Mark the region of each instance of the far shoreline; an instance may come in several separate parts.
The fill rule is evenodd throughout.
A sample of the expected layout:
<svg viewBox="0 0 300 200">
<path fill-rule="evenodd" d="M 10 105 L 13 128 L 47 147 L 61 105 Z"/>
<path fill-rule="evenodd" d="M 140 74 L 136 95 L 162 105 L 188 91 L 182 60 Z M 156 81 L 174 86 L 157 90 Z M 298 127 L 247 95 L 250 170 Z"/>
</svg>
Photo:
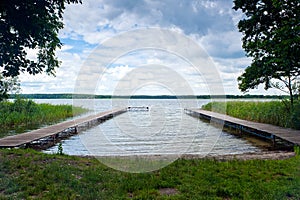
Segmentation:
<svg viewBox="0 0 300 200">
<path fill-rule="evenodd" d="M 144 95 L 122 96 L 105 95 L 83 94 L 62 93 L 52 94 L 48 94 L 44 93 L 46 94 L 11 94 L 9 98 L 10 99 L 22 98 L 29 99 L 238 99 L 254 99 L 252 100 L 259 99 L 276 99 L 278 100 L 287 99 L 290 97 L 287 95 L 248 95 L 250 94 L 242 95 L 188 95 Z"/>
</svg>

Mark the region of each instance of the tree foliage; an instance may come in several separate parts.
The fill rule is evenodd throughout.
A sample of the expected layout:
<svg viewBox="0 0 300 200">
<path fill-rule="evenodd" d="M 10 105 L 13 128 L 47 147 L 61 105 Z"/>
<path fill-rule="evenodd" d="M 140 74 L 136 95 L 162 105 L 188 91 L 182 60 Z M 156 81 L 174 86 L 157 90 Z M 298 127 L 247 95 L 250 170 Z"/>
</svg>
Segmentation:
<svg viewBox="0 0 300 200">
<path fill-rule="evenodd" d="M 20 84 L 18 78 L 16 77 L 10 78 L 12 77 L 3 77 L 0 73 L 0 101 L 4 101 L 3 100 L 8 98 L 9 97 L 8 93 L 15 93 L 15 94 L 19 92 L 20 88 Z"/>
<path fill-rule="evenodd" d="M 0 64 L 3 76 L 8 77 L 18 76 L 22 72 L 27 72 L 31 74 L 37 74 L 45 71 L 46 73 L 53 74 L 55 69 L 59 64 L 59 62 L 55 56 L 55 51 L 58 46 L 59 49 L 62 45 L 58 37 L 58 31 L 63 28 L 63 12 L 65 8 L 65 3 L 79 3 L 79 0 L 5 0 L 0 2 L 0 45 L 1 49 L 0 54 Z M 38 49 L 37 60 L 30 60 L 27 56 L 27 49 Z"/>
<path fill-rule="evenodd" d="M 253 58 L 251 65 L 247 67 L 244 73 L 238 78 L 239 84 L 239 88 L 244 92 L 255 88 L 260 84 L 265 83 L 265 90 L 273 87 L 289 93 L 292 105 L 293 103 L 294 96 L 299 90 L 300 60 L 300 0 L 234 0 L 234 10 L 241 10 L 245 16 L 238 24 L 238 28 L 243 34 L 243 46 L 248 56 Z"/>
<path fill-rule="evenodd" d="M 60 63 L 55 54 L 55 50 L 63 46 L 58 37 L 58 31 L 63 28 L 63 14 L 66 4 L 75 3 L 81 3 L 81 0 L 0 0 L 0 71 L 3 77 L 17 77 L 21 72 L 26 72 L 33 75 L 45 72 L 54 75 L 56 66 L 57 68 Z M 27 53 L 30 48 L 38 52 L 36 59 L 29 59 Z"/>
</svg>

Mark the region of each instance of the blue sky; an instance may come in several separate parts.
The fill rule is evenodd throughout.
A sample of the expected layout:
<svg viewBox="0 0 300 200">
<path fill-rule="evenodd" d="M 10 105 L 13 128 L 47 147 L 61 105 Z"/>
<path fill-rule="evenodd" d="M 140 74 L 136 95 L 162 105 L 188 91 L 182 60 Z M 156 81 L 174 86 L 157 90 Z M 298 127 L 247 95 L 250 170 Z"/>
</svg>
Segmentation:
<svg viewBox="0 0 300 200">
<path fill-rule="evenodd" d="M 144 0 L 84 0 L 82 4 L 66 6 L 64 17 L 65 28 L 59 32 L 59 37 L 64 45 L 57 53 L 57 57 L 62 61 L 61 67 L 56 70 L 56 77 L 44 75 L 31 76 L 21 75 L 21 88 L 23 93 L 70 93 L 74 92 L 78 75 L 93 52 L 100 48 L 102 43 L 123 33 L 152 27 L 170 30 L 183 35 L 187 37 L 204 49 L 214 65 L 222 81 L 218 86 L 224 88 L 225 94 L 242 94 L 238 89 L 237 78 L 250 63 L 252 59 L 246 57 L 242 47 L 241 39 L 242 35 L 237 31 L 237 23 L 243 17 L 242 13 L 234 11 L 232 1 L 228 0 Z M 95 91 L 88 91 L 97 94 L 113 94 L 118 83 L 133 70 L 144 64 L 153 65 L 163 65 L 175 71 L 191 86 L 194 94 L 210 94 L 205 84 L 206 77 L 197 76 L 183 63 L 172 55 L 160 50 L 142 51 L 133 52 L 116 59 L 110 66 L 106 66 L 105 73 L 101 75 L 101 80 L 97 80 Z M 155 84 L 155 76 L 152 84 L 139 87 L 137 94 L 172 94 L 163 87 Z M 271 90 L 266 93 L 260 86 L 257 90 L 252 90 L 249 94 L 281 94 L 277 90 Z M 36 51 L 32 50 L 27 53 L 30 58 L 35 58 Z"/>
</svg>

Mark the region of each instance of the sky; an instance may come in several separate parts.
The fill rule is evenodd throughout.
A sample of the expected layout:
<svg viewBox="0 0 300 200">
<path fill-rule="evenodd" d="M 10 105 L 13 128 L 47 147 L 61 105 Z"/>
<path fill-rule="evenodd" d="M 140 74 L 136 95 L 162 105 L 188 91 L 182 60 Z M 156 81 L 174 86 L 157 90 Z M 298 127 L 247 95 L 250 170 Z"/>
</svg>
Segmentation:
<svg viewBox="0 0 300 200">
<path fill-rule="evenodd" d="M 84 0 L 83 4 L 67 5 L 64 15 L 64 27 L 59 33 L 59 37 L 64 46 L 56 52 L 58 59 L 62 62 L 60 68 L 56 69 L 56 77 L 44 75 L 29 76 L 24 73 L 21 77 L 21 93 L 71 93 L 75 92 L 107 95 L 120 94 L 127 89 L 125 84 L 131 83 L 129 95 L 140 94 L 151 95 L 174 94 L 193 94 L 198 95 L 214 93 L 216 87 L 226 94 L 240 95 L 245 93 L 239 92 L 237 79 L 251 62 L 251 58 L 246 58 L 241 41 L 242 35 L 237 28 L 238 21 L 243 18 L 243 13 L 232 10 L 233 2 L 229 0 L 98 0 Z M 264 91 L 262 86 L 248 94 L 261 94 L 280 95 L 279 91 L 274 90 Z M 36 50 L 30 50 L 27 57 L 36 59 Z"/>
</svg>

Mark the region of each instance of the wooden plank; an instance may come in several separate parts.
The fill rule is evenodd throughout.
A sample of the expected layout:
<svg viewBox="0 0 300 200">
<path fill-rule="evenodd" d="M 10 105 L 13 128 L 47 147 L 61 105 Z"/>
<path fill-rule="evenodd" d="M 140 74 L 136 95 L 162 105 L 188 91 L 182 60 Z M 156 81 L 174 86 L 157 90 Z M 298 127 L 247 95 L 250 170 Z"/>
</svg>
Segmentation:
<svg viewBox="0 0 300 200">
<path fill-rule="evenodd" d="M 70 128 L 76 128 L 80 126 L 82 126 L 87 123 L 94 122 L 103 119 L 126 112 L 126 109 L 115 109 L 109 111 L 103 112 L 93 115 L 60 123 L 46 127 L 35 130 L 21 134 L 10 136 L 5 137 L 0 139 L 0 147 L 5 148 L 10 148 L 17 147 L 51 136 L 55 136 L 55 135 L 64 131 Z"/>
<path fill-rule="evenodd" d="M 236 124 L 242 126 L 246 128 L 250 128 L 258 131 L 268 133 L 275 136 L 280 138 L 297 145 L 300 145 L 300 131 L 288 128 L 285 128 L 273 125 L 249 121 L 236 118 L 226 115 L 200 109 L 185 109 L 187 113 L 195 114 L 198 115 L 202 115 L 206 118 L 213 119 L 221 120 L 225 123 L 229 123 Z"/>
</svg>

